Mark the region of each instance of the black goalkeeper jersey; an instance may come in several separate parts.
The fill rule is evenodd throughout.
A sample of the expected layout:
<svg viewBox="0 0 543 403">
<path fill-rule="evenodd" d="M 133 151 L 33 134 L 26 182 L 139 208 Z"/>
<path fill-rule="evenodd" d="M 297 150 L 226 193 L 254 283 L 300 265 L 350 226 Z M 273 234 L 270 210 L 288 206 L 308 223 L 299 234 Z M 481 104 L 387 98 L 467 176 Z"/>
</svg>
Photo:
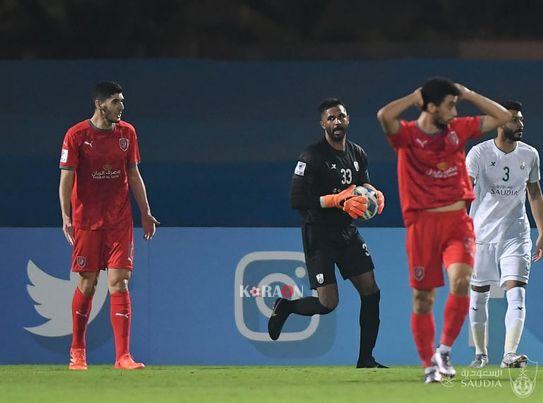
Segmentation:
<svg viewBox="0 0 543 403">
<path fill-rule="evenodd" d="M 292 208 L 299 210 L 303 218 L 303 222 L 309 224 L 318 224 L 342 227 L 351 226 L 353 221 L 348 214 L 337 208 L 320 208 L 320 197 L 324 195 L 338 193 L 352 185 L 360 185 L 371 182 L 369 180 L 367 155 L 360 146 L 347 140 L 345 151 L 339 151 L 332 148 L 324 137 L 320 141 L 307 147 L 299 157 L 292 179 L 290 201 Z"/>
</svg>

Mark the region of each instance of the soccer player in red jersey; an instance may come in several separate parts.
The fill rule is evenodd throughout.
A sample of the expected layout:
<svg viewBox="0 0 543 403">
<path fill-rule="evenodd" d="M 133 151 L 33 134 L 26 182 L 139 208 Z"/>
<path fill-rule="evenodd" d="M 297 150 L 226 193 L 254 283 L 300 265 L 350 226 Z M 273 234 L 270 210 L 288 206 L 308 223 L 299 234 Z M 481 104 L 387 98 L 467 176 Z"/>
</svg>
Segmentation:
<svg viewBox="0 0 543 403">
<path fill-rule="evenodd" d="M 443 376 L 453 377 L 456 372 L 450 362 L 450 350 L 461 329 L 469 308 L 469 287 L 475 251 L 473 223 L 466 212 L 466 204 L 475 198 L 465 163 L 465 146 L 467 141 L 493 130 L 511 120 L 511 114 L 499 104 L 446 78 L 435 78 L 426 82 L 423 87 L 404 97 L 390 103 L 379 110 L 377 117 L 398 157 L 399 194 L 407 237 L 406 245 L 410 275 L 410 285 L 413 290 L 413 309 L 411 324 L 416 346 L 425 369 L 424 383 L 440 382 Z M 450 292 L 445 305 L 444 324 L 439 347 L 434 351 L 435 325 L 432 311 L 435 298 L 435 288 L 444 285 L 442 266 L 446 268 L 450 286 Z M 467 100 L 483 112 L 483 116 L 457 117 L 456 105 L 459 100 Z M 421 113 L 416 121 L 400 120 L 399 116 L 412 105 L 421 108 Z"/>
<path fill-rule="evenodd" d="M 59 193 L 64 233 L 69 244 L 73 246 L 71 270 L 80 274 L 72 303 L 73 335 L 70 353 L 69 370 L 87 370 L 85 335 L 95 289 L 100 271 L 107 269 L 108 284 L 111 300 L 110 316 L 114 334 L 116 354 L 115 369 L 142 369 L 145 365 L 134 361 L 129 350 L 131 313 L 131 306 L 128 284 L 133 267 L 133 226 L 129 193 L 131 189 L 140 211 L 145 240 L 152 238 L 159 223 L 151 214 L 144 183 L 137 166 L 140 161 L 137 138 L 134 127 L 120 118 L 124 109 L 124 99 L 121 86 L 114 82 L 102 82 L 97 84 L 93 92 L 95 110 L 92 117 L 75 125 L 68 130 L 63 141 L 60 162 L 61 171 Z"/>
</svg>

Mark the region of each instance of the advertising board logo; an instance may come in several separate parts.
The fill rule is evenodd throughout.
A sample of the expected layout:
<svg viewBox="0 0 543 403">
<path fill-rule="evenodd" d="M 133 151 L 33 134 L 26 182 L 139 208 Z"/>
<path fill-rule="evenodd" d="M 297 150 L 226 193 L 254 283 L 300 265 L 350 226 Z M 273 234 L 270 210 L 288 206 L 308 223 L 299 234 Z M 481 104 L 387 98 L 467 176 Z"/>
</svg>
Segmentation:
<svg viewBox="0 0 543 403">
<path fill-rule="evenodd" d="M 48 320 L 41 325 L 30 327 L 24 329 L 33 334 L 46 337 L 60 337 L 72 334 L 71 302 L 77 282 L 78 274 L 70 271 L 70 279 L 66 280 L 52 276 L 40 269 L 32 260 L 28 260 L 27 265 L 27 273 L 30 283 L 27 287 L 28 294 L 35 303 L 34 307 L 39 315 Z M 103 306 L 108 293 L 107 280 L 106 276 L 100 276 L 98 282 L 93 300 L 93 304 L 89 319 L 89 323 L 96 317 Z"/>
<path fill-rule="evenodd" d="M 240 260 L 236 268 L 234 286 L 234 312 L 236 325 L 240 333 L 248 339 L 256 341 L 271 342 L 267 330 L 267 320 L 271 316 L 274 301 L 278 298 L 298 299 L 307 296 L 317 296 L 316 291 L 309 292 L 306 288 L 308 283 L 304 254 L 300 252 L 278 251 L 270 251 L 268 252 L 253 252 L 246 255 Z M 305 340 L 314 334 L 319 324 L 320 315 L 313 315 L 308 323 L 302 325 L 294 320 L 287 322 L 278 341 L 283 342 Z"/>
</svg>

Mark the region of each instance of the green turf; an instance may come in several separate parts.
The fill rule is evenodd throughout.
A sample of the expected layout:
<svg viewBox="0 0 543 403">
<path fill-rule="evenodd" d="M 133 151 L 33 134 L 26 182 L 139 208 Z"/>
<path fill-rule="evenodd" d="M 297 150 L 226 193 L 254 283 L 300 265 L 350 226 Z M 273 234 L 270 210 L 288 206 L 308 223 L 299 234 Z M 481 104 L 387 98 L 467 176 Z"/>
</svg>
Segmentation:
<svg viewBox="0 0 543 403">
<path fill-rule="evenodd" d="M 485 369 L 486 373 L 474 372 L 470 374 L 462 373 L 465 368 L 457 368 L 459 374 L 453 383 L 447 387 L 439 384 L 424 385 L 421 380 L 421 369 L 417 367 L 400 367 L 384 370 L 367 369 L 359 370 L 349 367 L 336 366 L 302 367 L 234 367 L 182 366 L 152 366 L 140 371 L 117 371 L 108 366 L 92 366 L 86 372 L 69 372 L 65 366 L 35 365 L 18 365 L 14 366 L 0 366 L 0 402 L 34 401 L 39 402 L 105 402 L 160 402 L 164 401 L 179 402 L 273 402 L 395 402 L 484 402 L 521 401 L 512 392 L 508 370 L 500 370 L 496 367 Z M 543 401 L 543 385 L 536 384 L 533 394 L 526 401 Z M 518 376 L 520 370 L 512 370 L 513 376 Z M 538 380 L 543 381 L 543 374 L 538 376 Z"/>
</svg>

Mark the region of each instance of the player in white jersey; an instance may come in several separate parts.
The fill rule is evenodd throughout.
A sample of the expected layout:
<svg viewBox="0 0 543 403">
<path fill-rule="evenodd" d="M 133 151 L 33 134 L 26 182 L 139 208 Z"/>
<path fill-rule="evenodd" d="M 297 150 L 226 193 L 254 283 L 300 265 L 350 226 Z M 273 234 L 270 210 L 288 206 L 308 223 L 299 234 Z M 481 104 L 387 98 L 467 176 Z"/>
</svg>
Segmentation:
<svg viewBox="0 0 543 403">
<path fill-rule="evenodd" d="M 470 215 L 474 221 L 477 248 L 476 252 L 474 270 L 471 282 L 470 309 L 469 313 L 471 328 L 476 350 L 476 356 L 470 367 L 481 368 L 488 364 L 487 341 L 488 302 L 490 291 L 490 285 L 495 284 L 505 289 L 508 305 L 505 320 L 506 332 L 502 368 L 526 366 L 528 356 L 516 353 L 523 330 L 526 312 L 525 305 L 525 287 L 528 282 L 531 262 L 540 260 L 543 256 L 543 200 L 540 186 L 539 155 L 536 149 L 521 141 L 524 126 L 522 112 L 522 106 L 519 102 L 509 101 L 502 104 L 513 114 L 513 120 L 498 129 L 497 137 L 474 146 L 467 155 L 468 174 L 475 185 L 476 198 L 470 209 Z M 525 208 L 526 192 L 538 231 L 538 236 L 535 247 L 536 253 L 531 257 L 532 242 L 530 236 L 530 227 Z"/>
</svg>

